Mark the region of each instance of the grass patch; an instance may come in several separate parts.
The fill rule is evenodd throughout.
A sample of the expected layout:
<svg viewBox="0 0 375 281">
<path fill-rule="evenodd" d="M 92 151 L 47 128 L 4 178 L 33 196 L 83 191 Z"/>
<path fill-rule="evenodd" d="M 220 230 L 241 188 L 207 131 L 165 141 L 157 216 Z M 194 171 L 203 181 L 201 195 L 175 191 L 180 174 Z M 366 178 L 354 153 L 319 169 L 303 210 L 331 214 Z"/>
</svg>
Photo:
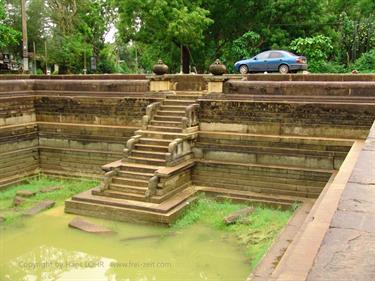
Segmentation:
<svg viewBox="0 0 375 281">
<path fill-rule="evenodd" d="M 172 227 L 175 229 L 186 227 L 195 223 L 202 223 L 207 224 L 217 229 L 234 233 L 238 238 L 240 243 L 245 246 L 246 252 L 249 258 L 251 269 L 254 269 L 273 242 L 277 235 L 287 223 L 297 207 L 297 205 L 293 205 L 289 210 L 273 209 L 261 206 L 255 206 L 255 210 L 244 220 L 249 223 L 238 223 L 230 225 L 225 225 L 223 218 L 231 213 L 243 208 L 248 207 L 248 205 L 232 203 L 231 201 L 227 201 L 219 202 L 203 196 L 191 204 L 191 206 L 184 214 Z"/>
<path fill-rule="evenodd" d="M 13 222 L 22 215 L 22 211 L 33 206 L 38 202 L 48 199 L 56 201 L 56 205 L 60 205 L 64 203 L 65 200 L 76 194 L 94 187 L 98 185 L 98 181 L 83 179 L 66 179 L 51 177 L 41 174 L 37 176 L 26 180 L 25 183 L 16 186 L 10 187 L 0 192 L 0 214 L 6 218 L 5 224 L 8 224 Z M 28 190 L 38 192 L 35 196 L 25 198 L 25 201 L 18 207 L 13 207 L 13 201 L 18 190 Z M 52 186 L 61 186 L 62 189 L 44 193 L 40 193 L 39 191 L 44 188 L 50 187 Z"/>
</svg>

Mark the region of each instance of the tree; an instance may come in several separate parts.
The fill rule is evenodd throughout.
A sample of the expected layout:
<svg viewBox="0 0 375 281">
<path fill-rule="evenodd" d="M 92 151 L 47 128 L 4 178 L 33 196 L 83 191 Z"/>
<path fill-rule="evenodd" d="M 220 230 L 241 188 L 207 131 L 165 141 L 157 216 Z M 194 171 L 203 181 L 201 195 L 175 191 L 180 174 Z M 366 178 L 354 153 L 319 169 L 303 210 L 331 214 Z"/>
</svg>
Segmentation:
<svg viewBox="0 0 375 281">
<path fill-rule="evenodd" d="M 21 34 L 17 31 L 10 27 L 5 23 L 6 17 L 5 9 L 3 0 L 0 0 L 0 50 L 8 47 L 9 45 L 14 44 L 18 42 Z"/>
<path fill-rule="evenodd" d="M 60 69 L 62 73 L 80 73 L 84 67 L 83 63 L 85 55 L 88 63 L 90 57 L 93 56 L 98 60 L 106 60 L 107 58 L 111 60 L 113 58 L 102 56 L 109 53 L 101 51 L 105 48 L 104 40 L 104 36 L 108 28 L 112 16 L 110 2 L 103 0 L 46 0 L 49 7 L 48 13 L 51 20 L 54 24 L 51 31 L 51 35 L 48 41 L 50 57 L 49 61 L 60 65 Z M 112 68 L 105 67 L 103 69 L 107 70 Z M 107 64 L 103 61 L 102 65 Z"/>
<path fill-rule="evenodd" d="M 182 0 L 169 1 L 163 0 L 129 0 L 127 1 L 118 1 L 120 18 L 119 27 L 120 32 L 124 38 L 124 42 L 136 41 L 155 46 L 162 45 L 162 50 L 171 49 L 171 42 L 175 53 L 180 47 L 182 51 L 183 69 L 184 74 L 189 72 L 189 61 L 191 49 L 203 45 L 204 39 L 204 32 L 213 21 L 208 17 L 209 11 L 201 7 L 203 1 L 199 0 L 192 1 Z M 166 58 L 170 62 L 173 60 Z M 162 57 L 161 52 L 158 56 Z"/>
</svg>

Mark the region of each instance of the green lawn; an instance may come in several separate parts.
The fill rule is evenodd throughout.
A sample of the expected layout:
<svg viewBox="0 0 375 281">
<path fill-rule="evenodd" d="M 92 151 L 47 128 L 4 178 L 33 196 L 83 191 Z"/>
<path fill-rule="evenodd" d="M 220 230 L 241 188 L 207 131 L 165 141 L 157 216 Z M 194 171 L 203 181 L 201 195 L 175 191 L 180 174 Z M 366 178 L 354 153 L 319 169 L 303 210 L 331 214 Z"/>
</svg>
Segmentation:
<svg viewBox="0 0 375 281">
<path fill-rule="evenodd" d="M 203 223 L 224 231 L 233 232 L 238 238 L 241 244 L 245 246 L 247 255 L 248 255 L 252 270 L 257 265 L 278 234 L 287 223 L 298 205 L 296 205 L 287 210 L 272 209 L 260 206 L 255 206 L 255 210 L 244 220 L 248 223 L 238 223 L 230 225 L 225 225 L 223 218 L 233 212 L 249 206 L 246 205 L 236 204 L 229 201 L 219 202 L 205 197 L 201 197 L 191 205 L 191 206 L 185 213 L 172 227 L 176 229 L 186 227 L 194 223 Z"/>
<path fill-rule="evenodd" d="M 65 200 L 76 194 L 94 187 L 98 185 L 98 181 L 83 179 L 66 179 L 44 176 L 46 175 L 38 175 L 38 176 L 25 180 L 25 183 L 7 188 L 6 190 L 0 191 L 0 214 L 6 218 L 6 223 L 12 223 L 13 221 L 21 216 L 23 210 L 31 207 L 38 202 L 46 199 L 50 199 L 56 201 L 56 205 L 60 205 L 64 203 Z M 28 190 L 37 192 L 34 196 L 25 199 L 25 201 L 18 207 L 13 207 L 13 201 L 18 190 Z M 44 193 L 39 192 L 43 188 L 51 187 L 54 186 L 61 186 L 62 189 Z"/>
</svg>

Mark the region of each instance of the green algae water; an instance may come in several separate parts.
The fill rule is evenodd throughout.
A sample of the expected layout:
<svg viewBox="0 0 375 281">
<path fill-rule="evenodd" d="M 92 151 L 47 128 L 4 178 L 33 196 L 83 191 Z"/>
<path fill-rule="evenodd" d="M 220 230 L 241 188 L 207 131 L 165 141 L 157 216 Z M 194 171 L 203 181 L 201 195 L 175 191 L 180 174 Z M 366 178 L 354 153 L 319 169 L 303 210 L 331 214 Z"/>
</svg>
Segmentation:
<svg viewBox="0 0 375 281">
<path fill-rule="evenodd" d="M 88 280 L 133 281 L 166 280 L 181 281 L 214 280 L 233 281 L 244 281 L 249 274 L 251 269 L 245 252 L 238 242 L 234 234 L 216 229 L 199 223 L 180 229 L 170 229 L 165 227 L 115 222 L 91 218 L 86 220 L 114 229 L 118 234 L 107 236 L 103 236 L 85 233 L 68 227 L 68 223 L 76 216 L 63 213 L 63 207 L 59 206 L 36 216 L 32 218 L 22 220 L 10 225 L 0 226 L 0 281 L 39 281 L 56 280 L 83 281 Z"/>
</svg>

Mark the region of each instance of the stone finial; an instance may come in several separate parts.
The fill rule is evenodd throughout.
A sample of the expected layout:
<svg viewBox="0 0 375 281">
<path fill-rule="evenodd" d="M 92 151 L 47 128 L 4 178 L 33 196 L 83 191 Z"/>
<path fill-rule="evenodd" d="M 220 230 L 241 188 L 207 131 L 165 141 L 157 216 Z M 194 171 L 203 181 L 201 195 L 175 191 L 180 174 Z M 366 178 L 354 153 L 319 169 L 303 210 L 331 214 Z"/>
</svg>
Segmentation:
<svg viewBox="0 0 375 281">
<path fill-rule="evenodd" d="M 214 63 L 209 66 L 209 72 L 213 74 L 214 75 L 222 75 L 227 72 L 225 71 L 227 70 L 225 65 L 218 59 L 216 59 Z"/>
<path fill-rule="evenodd" d="M 168 67 L 160 58 L 157 63 L 153 66 L 153 72 L 157 75 L 163 75 L 167 73 L 168 73 L 169 68 Z"/>
</svg>

